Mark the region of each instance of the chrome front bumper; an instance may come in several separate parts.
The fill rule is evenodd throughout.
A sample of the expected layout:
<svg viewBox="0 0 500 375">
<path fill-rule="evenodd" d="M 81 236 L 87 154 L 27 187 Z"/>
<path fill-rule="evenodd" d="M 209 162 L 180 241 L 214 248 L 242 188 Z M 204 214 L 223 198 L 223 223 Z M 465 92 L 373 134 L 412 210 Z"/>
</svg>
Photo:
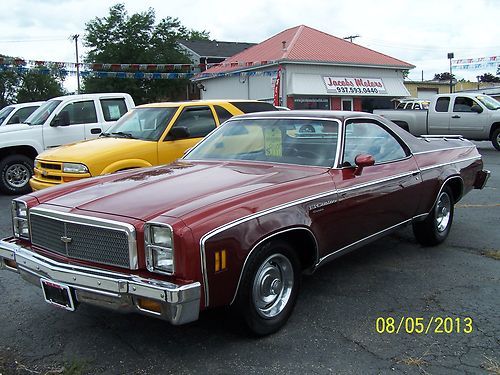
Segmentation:
<svg viewBox="0 0 500 375">
<path fill-rule="evenodd" d="M 474 183 L 474 188 L 477 189 L 483 189 L 487 182 L 490 176 L 491 172 L 488 170 L 482 170 L 477 172 L 476 177 Z"/>
<path fill-rule="evenodd" d="M 200 307 L 201 286 L 199 281 L 185 285 L 179 285 L 159 280 L 142 278 L 135 275 L 105 271 L 88 267 L 83 267 L 57 262 L 35 253 L 29 249 L 21 246 L 12 237 L 0 241 L 0 269 L 7 269 L 18 273 L 26 280 L 41 287 L 40 278 L 68 286 L 74 293 L 77 302 L 87 303 L 127 312 L 138 312 L 164 319 L 175 325 L 179 325 L 197 320 L 199 315 Z M 161 312 L 149 310 L 138 305 L 139 299 L 145 299 L 159 303 Z"/>
</svg>

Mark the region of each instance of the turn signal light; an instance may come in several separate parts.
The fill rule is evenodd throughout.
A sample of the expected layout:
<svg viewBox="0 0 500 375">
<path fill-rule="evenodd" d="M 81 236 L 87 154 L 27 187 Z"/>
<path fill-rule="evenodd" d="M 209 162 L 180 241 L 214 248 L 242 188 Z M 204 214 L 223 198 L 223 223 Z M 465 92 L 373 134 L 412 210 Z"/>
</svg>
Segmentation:
<svg viewBox="0 0 500 375">
<path fill-rule="evenodd" d="M 226 261 L 226 250 L 221 250 L 223 251 L 216 251 L 215 254 L 215 272 L 223 271 L 226 270 L 227 266 Z"/>
<path fill-rule="evenodd" d="M 5 259 L 3 260 L 6 267 L 14 269 L 17 269 L 17 264 L 15 260 L 7 259 L 3 258 Z"/>
<path fill-rule="evenodd" d="M 137 300 L 137 304 L 140 309 L 154 313 L 159 314 L 161 314 L 161 303 L 160 303 L 156 301 L 144 298 L 138 298 Z"/>
</svg>

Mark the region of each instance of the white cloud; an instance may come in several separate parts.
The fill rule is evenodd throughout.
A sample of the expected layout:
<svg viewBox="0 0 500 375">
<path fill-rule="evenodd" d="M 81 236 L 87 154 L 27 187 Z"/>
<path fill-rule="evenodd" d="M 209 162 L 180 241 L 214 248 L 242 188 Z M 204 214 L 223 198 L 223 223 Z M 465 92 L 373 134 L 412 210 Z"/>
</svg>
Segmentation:
<svg viewBox="0 0 500 375">
<path fill-rule="evenodd" d="M 183 25 L 196 30 L 208 30 L 213 39 L 228 41 L 260 42 L 287 28 L 303 24 L 339 37 L 359 34 L 356 43 L 416 65 L 409 77 L 419 80 L 423 69 L 425 79 L 430 79 L 437 73 L 449 70 L 447 52 L 455 52 L 455 58 L 468 58 L 500 55 L 500 24 L 496 21 L 500 10 L 500 2 L 495 0 L 455 1 L 422 0 L 418 1 L 392 0 L 342 2 L 327 0 L 308 1 L 294 0 L 271 2 L 263 0 L 241 3 L 230 0 L 192 0 L 188 2 L 168 2 L 161 0 L 149 0 L 139 1 L 125 0 L 126 9 L 131 13 L 145 11 L 150 7 L 155 9 L 158 20 L 167 16 L 178 17 Z M 35 60 L 74 61 L 74 43 L 68 38 L 73 34 L 84 35 L 86 22 L 96 17 L 106 17 L 109 7 L 120 1 L 79 0 L 23 0 L 9 3 L 9 10 L 0 13 L 0 53 Z M 457 76 L 475 80 L 476 75 L 489 71 L 495 74 L 495 69 L 480 71 L 456 71 Z M 81 47 L 82 54 L 86 51 Z"/>
</svg>

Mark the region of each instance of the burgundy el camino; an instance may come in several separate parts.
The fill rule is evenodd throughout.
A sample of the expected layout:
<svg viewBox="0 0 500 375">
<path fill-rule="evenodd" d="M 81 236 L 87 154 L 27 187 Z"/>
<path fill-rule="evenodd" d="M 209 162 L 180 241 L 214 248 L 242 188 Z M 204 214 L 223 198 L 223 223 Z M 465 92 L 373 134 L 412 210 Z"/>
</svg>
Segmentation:
<svg viewBox="0 0 500 375">
<path fill-rule="evenodd" d="M 12 202 L 14 236 L 0 241 L 0 263 L 3 268 L 17 272 L 25 279 L 41 287 L 41 295 L 49 303 L 73 312 L 82 302 L 125 311 L 137 312 L 164 319 L 176 325 L 195 321 L 204 309 L 233 305 L 254 333 L 264 335 L 277 331 L 291 315 L 299 290 L 301 274 L 311 272 L 330 261 L 410 223 L 417 239 L 422 245 L 437 245 L 446 239 L 451 227 L 455 203 L 473 188 L 482 189 L 489 176 L 474 144 L 458 136 L 416 138 L 383 118 L 365 113 L 324 111 L 282 111 L 245 115 L 231 119 L 201 142 L 180 160 L 170 165 L 122 172 L 67 184 L 26 195 Z"/>
</svg>

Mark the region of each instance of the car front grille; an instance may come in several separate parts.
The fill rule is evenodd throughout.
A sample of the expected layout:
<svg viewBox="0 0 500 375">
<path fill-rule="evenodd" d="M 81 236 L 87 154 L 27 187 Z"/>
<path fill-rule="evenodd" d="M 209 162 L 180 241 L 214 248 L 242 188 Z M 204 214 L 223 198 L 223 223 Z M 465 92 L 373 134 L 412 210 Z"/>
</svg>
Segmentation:
<svg viewBox="0 0 500 375">
<path fill-rule="evenodd" d="M 31 239 L 33 244 L 47 250 L 70 258 L 103 264 L 134 269 L 137 268 L 137 262 L 135 236 L 135 232 L 129 224 L 113 222 L 52 211 L 36 210 L 36 212 L 30 212 Z"/>
</svg>

